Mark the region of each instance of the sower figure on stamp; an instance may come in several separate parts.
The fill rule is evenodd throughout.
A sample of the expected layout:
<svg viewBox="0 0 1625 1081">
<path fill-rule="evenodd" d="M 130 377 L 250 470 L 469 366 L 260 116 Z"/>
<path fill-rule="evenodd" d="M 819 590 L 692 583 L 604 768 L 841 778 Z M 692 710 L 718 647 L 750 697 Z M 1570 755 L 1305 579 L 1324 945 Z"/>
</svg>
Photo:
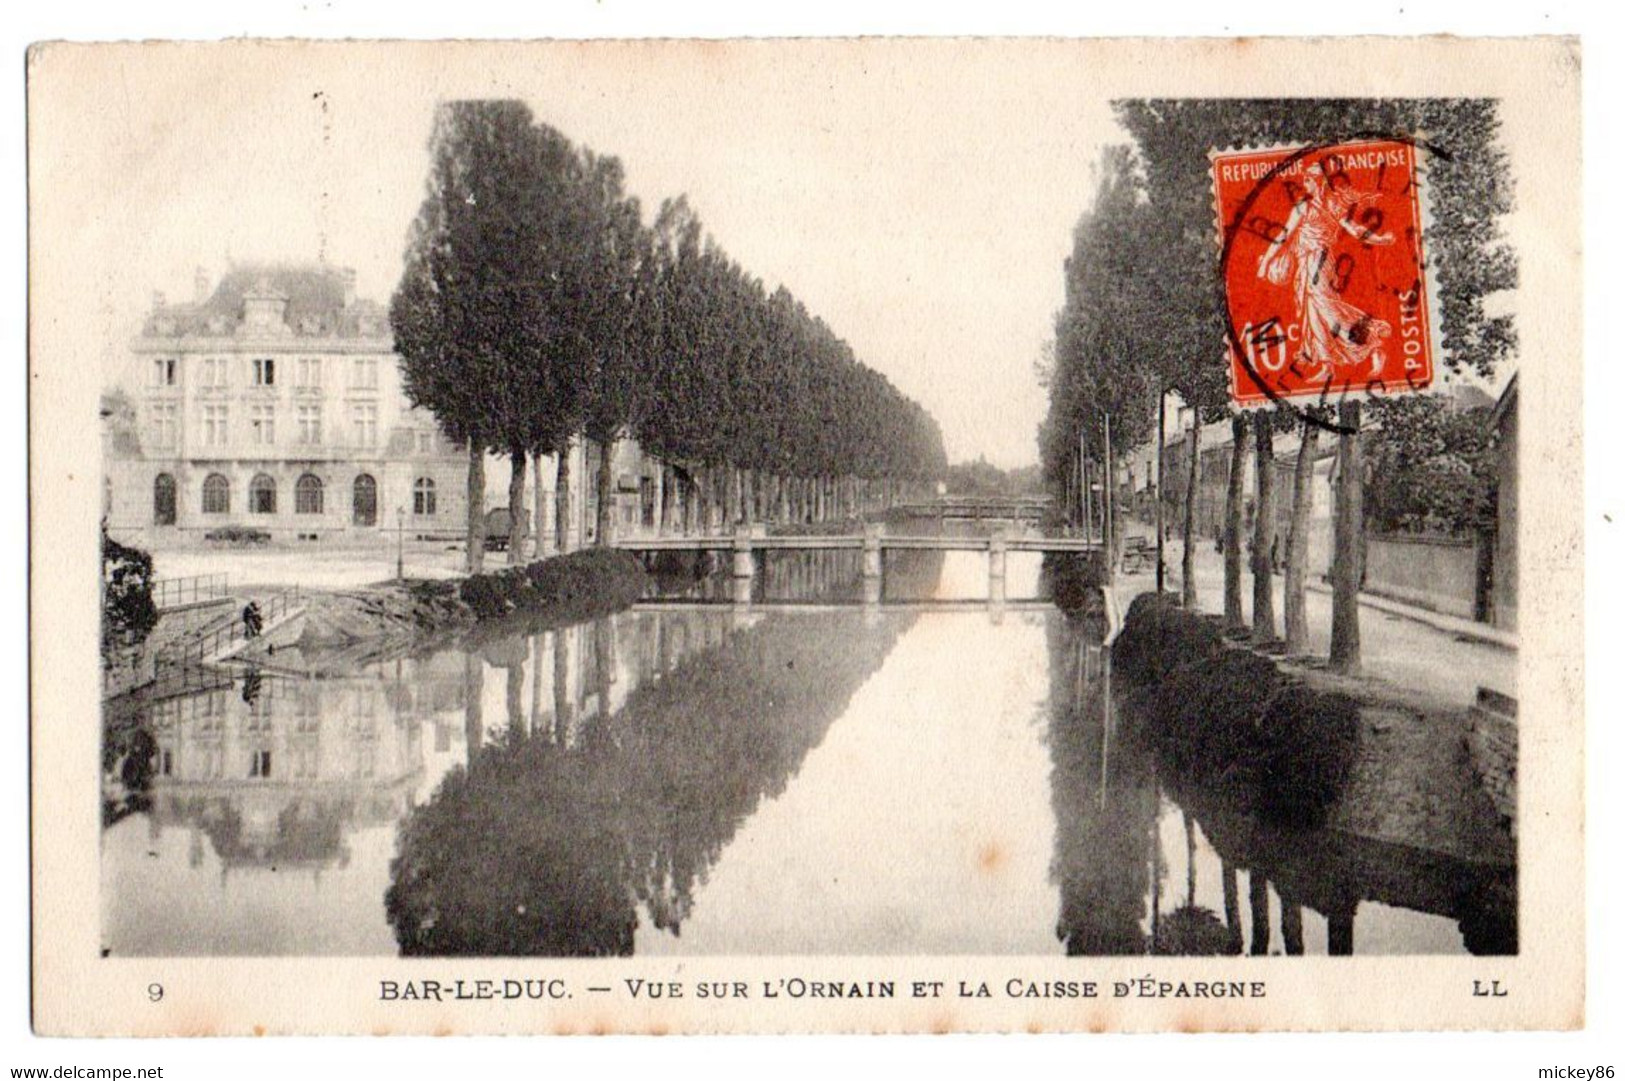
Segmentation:
<svg viewBox="0 0 1625 1081">
<path fill-rule="evenodd" d="M 1385 358 L 1380 345 L 1393 332 L 1390 325 L 1340 298 L 1351 270 L 1344 257 L 1332 258 L 1338 228 L 1367 245 L 1387 245 L 1395 242 L 1392 233 L 1378 233 L 1383 215 L 1374 207 L 1378 194 L 1356 192 L 1338 168 L 1329 178 L 1319 163 L 1305 169 L 1303 184 L 1284 229 L 1259 258 L 1258 276 L 1278 285 L 1293 279 L 1298 326 L 1299 356 L 1307 365 L 1324 366 L 1326 379 L 1338 368 L 1354 370 L 1369 363 L 1371 377 L 1380 373 Z M 1356 222 L 1356 211 L 1363 206 L 1368 208 Z M 1342 186 L 1333 182 L 1343 176 Z"/>
</svg>

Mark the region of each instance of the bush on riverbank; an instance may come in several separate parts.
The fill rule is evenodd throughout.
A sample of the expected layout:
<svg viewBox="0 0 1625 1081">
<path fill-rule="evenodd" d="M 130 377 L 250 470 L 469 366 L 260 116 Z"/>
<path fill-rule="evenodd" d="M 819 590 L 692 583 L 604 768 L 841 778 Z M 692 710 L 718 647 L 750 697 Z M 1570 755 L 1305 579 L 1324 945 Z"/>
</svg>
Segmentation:
<svg viewBox="0 0 1625 1081">
<path fill-rule="evenodd" d="M 1080 616 L 1103 614 L 1103 601 L 1100 590 L 1103 582 L 1102 561 L 1098 553 L 1076 552 L 1047 552 L 1043 554 L 1042 579 L 1047 584 L 1048 594 L 1058 608 L 1069 615 Z"/>
<path fill-rule="evenodd" d="M 1274 661 L 1242 647 L 1226 644 L 1219 621 L 1184 611 L 1170 595 L 1145 594 L 1133 601 L 1113 650 L 1113 671 L 1128 682 L 1133 693 L 1130 714 L 1179 780 L 1214 787 L 1249 811 L 1278 824 L 1309 827 L 1321 825 L 1347 784 L 1356 751 L 1359 705 L 1348 696 L 1311 690 L 1281 671 Z"/>
<path fill-rule="evenodd" d="M 639 599 L 645 587 L 645 575 L 637 558 L 627 551 L 605 548 L 593 548 L 461 580 L 457 586 L 458 596 L 478 621 L 486 621 L 518 612 L 557 607 L 581 611 L 586 615 L 618 611 Z"/>
</svg>

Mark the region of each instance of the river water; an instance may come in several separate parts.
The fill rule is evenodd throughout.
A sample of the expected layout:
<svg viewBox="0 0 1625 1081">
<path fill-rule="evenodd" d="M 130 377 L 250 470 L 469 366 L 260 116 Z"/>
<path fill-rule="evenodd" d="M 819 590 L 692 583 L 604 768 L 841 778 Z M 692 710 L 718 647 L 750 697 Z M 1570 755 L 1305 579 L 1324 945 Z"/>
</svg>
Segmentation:
<svg viewBox="0 0 1625 1081">
<path fill-rule="evenodd" d="M 1336 836 L 1270 831 L 1165 782 L 1117 708 L 1097 627 L 1027 600 L 1044 594 L 1037 556 L 1011 555 L 1006 605 L 988 608 L 985 555 L 916 553 L 889 558 L 885 603 L 865 605 L 855 558 L 800 552 L 772 558 L 749 604 L 733 603 L 728 581 L 669 575 L 637 608 L 571 627 L 496 627 L 454 649 L 384 660 L 278 651 L 274 665 L 225 673 L 191 694 L 108 714 L 102 845 L 102 946 L 113 955 L 601 955 L 732 954 L 1453 953 L 1465 950 L 1462 897 L 1474 891 L 1473 870 Z"/>
</svg>

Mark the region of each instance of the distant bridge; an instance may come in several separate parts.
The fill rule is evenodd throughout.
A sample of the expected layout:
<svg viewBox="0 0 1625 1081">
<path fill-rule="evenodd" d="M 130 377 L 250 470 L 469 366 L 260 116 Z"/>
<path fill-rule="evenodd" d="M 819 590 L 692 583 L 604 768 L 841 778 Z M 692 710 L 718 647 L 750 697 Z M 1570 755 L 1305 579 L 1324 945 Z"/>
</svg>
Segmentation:
<svg viewBox="0 0 1625 1081">
<path fill-rule="evenodd" d="M 900 505 L 894 508 L 894 513 L 905 516 L 949 520 L 1038 522 L 1042 520 L 1051 505 L 1050 496 L 1043 495 L 1010 497 L 942 496 L 934 499 Z"/>
<path fill-rule="evenodd" d="M 715 551 L 732 553 L 731 573 L 736 583 L 747 583 L 756 575 L 756 552 L 853 550 L 863 552 L 862 572 L 866 589 L 878 598 L 886 550 L 983 552 L 988 556 L 989 600 L 1004 602 L 1007 555 L 1011 552 L 1086 553 L 1101 550 L 1101 542 L 1082 538 L 1012 535 L 998 530 L 990 536 L 888 535 L 875 526 L 854 534 L 770 536 L 759 528 L 743 527 L 731 535 L 631 537 L 614 539 L 613 546 L 638 553 Z"/>
</svg>

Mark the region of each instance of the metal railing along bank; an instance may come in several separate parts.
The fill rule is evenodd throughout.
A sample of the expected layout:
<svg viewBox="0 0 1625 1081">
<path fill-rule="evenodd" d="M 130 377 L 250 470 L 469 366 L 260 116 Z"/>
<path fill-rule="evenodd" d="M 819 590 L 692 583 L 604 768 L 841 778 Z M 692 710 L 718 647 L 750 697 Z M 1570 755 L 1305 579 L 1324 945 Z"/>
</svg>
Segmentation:
<svg viewBox="0 0 1625 1081">
<path fill-rule="evenodd" d="M 160 668 L 200 664 L 223 653 L 240 641 L 245 642 L 254 636 L 250 634 L 245 614 L 240 612 L 229 620 L 203 629 L 198 633 L 171 644 L 158 655 L 157 663 Z M 271 625 L 303 603 L 302 591 L 296 586 L 281 591 L 259 606 L 259 619 L 261 628 Z"/>
<path fill-rule="evenodd" d="M 155 580 L 152 585 L 152 598 L 155 606 L 161 611 L 204 602 L 221 600 L 229 596 L 229 577 L 225 572 Z"/>
</svg>

